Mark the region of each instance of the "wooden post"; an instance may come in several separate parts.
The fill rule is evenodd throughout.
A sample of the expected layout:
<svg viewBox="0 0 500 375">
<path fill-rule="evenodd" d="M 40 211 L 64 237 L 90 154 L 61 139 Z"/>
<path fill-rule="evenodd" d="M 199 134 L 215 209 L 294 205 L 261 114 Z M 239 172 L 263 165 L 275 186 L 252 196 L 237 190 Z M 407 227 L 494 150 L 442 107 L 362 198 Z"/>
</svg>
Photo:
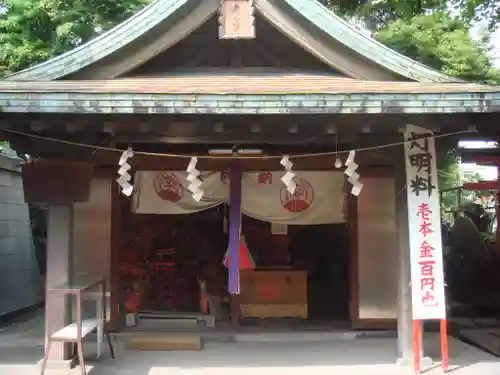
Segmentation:
<svg viewBox="0 0 500 375">
<path fill-rule="evenodd" d="M 412 349 L 412 296 L 410 290 L 410 248 L 408 218 L 408 201 L 405 193 L 406 183 L 406 175 L 404 159 L 399 157 L 396 168 L 395 183 L 395 192 L 401 192 L 396 195 L 396 205 L 397 225 L 399 249 L 398 254 L 399 271 L 398 274 L 398 289 L 399 293 L 398 302 L 397 328 L 398 344 L 398 363 L 411 365 L 413 352 Z M 400 152 L 404 155 L 404 148 L 401 146 Z"/>
<path fill-rule="evenodd" d="M 241 224 L 241 206 L 242 184 L 242 175 L 241 166 L 238 160 L 231 162 L 230 171 L 230 190 L 229 203 L 230 207 L 229 212 L 229 230 L 228 253 L 229 260 L 228 269 L 228 289 L 231 296 L 231 321 L 233 325 L 238 325 L 240 320 L 240 312 L 239 299 L 240 289 L 239 266 L 239 251 Z"/>
<path fill-rule="evenodd" d="M 69 282 L 71 277 L 71 271 L 73 239 L 73 215 L 72 204 L 67 205 L 49 205 L 48 212 L 47 245 L 47 258 L 46 289 L 57 287 Z M 70 321 L 69 301 L 65 298 L 51 296 L 47 293 L 46 297 L 45 336 L 45 348 L 48 344 L 48 336 L 55 331 L 62 328 L 67 325 Z M 52 345 L 49 355 L 49 361 L 56 362 L 68 360 L 70 352 L 70 345 L 58 342 Z"/>
</svg>

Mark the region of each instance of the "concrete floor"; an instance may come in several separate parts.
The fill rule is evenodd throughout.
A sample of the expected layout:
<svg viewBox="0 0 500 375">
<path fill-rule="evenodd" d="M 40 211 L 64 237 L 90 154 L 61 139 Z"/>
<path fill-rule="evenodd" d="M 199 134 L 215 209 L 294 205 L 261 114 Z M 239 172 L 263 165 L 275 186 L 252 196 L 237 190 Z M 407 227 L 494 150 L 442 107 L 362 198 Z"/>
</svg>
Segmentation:
<svg viewBox="0 0 500 375">
<path fill-rule="evenodd" d="M 141 351 L 124 351 L 120 335 L 115 342 L 117 360 L 110 359 L 106 352 L 101 360 L 88 362 L 87 372 L 92 375 L 230 375 L 236 374 L 249 375 L 264 371 L 266 375 L 310 375 L 311 371 L 316 375 L 398 375 L 413 374 L 412 368 L 396 366 L 396 340 L 392 338 L 358 338 L 328 341 L 323 339 L 317 342 L 309 338 L 306 343 L 296 341 L 286 342 L 282 336 L 279 342 L 206 342 L 202 351 L 194 352 L 171 351 L 149 352 Z M 38 373 L 37 363 L 42 356 L 43 350 L 43 318 L 36 317 L 15 326 L 0 329 L 0 375 L 34 375 Z M 497 358 L 454 339 L 450 339 L 450 362 L 454 375 L 500 375 L 500 363 Z M 439 361 L 439 340 L 436 334 L 426 334 L 425 339 L 426 354 Z M 47 371 L 46 375 L 67 375 L 80 374 L 78 367 L 72 370 L 55 370 Z M 430 375 L 443 373 L 438 364 L 424 372 Z M 95 350 L 90 341 L 85 350 L 90 357 Z"/>
</svg>

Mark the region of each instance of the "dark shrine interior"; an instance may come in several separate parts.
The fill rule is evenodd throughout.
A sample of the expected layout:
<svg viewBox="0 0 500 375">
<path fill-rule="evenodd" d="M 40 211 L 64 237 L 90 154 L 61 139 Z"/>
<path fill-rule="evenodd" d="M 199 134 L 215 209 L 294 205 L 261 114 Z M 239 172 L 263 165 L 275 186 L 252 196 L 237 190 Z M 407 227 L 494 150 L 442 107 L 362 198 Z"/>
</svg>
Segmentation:
<svg viewBox="0 0 500 375">
<path fill-rule="evenodd" d="M 223 206 L 189 215 L 153 215 L 132 213 L 129 200 L 120 196 L 121 207 L 120 224 L 120 267 L 125 309 L 130 311 L 200 312 L 200 291 L 198 279 L 206 280 L 210 293 L 221 295 L 227 294 L 227 271 L 222 262 L 227 248 L 228 238 L 224 230 L 224 217 L 227 213 L 227 208 Z M 287 235 L 272 234 L 270 223 L 243 216 L 243 231 L 250 253 L 258 269 L 307 270 L 308 320 L 349 320 L 349 238 L 346 224 L 307 226 L 289 226 Z M 140 298 L 132 298 L 133 294 L 140 294 Z"/>
</svg>

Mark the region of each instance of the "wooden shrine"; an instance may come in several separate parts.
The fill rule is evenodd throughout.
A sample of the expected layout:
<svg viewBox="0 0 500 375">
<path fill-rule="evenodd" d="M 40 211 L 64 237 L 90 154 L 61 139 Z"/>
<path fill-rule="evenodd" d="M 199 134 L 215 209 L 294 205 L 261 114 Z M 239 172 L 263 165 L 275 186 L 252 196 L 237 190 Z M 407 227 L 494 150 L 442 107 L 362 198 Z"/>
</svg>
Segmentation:
<svg viewBox="0 0 500 375">
<path fill-rule="evenodd" d="M 62 193 L 59 200 L 45 195 L 48 211 L 47 290 L 70 280 L 73 273 L 88 272 L 105 279 L 109 320 L 104 324 L 117 330 L 124 326 L 123 311 L 135 311 L 144 307 L 200 309 L 199 278 L 223 275 L 211 284 L 224 286 L 230 296 L 232 321 L 239 323 L 240 306 L 256 304 L 241 288 L 237 251 L 242 224 L 241 179 L 243 171 L 284 171 L 279 159 L 289 154 L 295 171 L 332 171 L 337 156 L 345 162 L 350 150 L 358 150 L 356 161 L 364 191 L 359 195 L 336 196 L 341 207 L 348 200 L 345 222 L 327 253 L 342 256 L 334 270 L 349 286 L 336 296 L 326 287 L 320 291 L 325 305 L 343 304 L 342 316 L 355 328 L 398 328 L 399 357 L 412 359 L 411 296 L 408 292 L 410 243 L 407 224 L 408 206 L 404 193 L 406 168 L 404 164 L 403 133 L 407 124 L 433 130 L 434 134 L 459 137 L 474 128 L 480 133 L 497 133 L 500 87 L 462 82 L 412 60 L 376 42 L 314 0 L 156 0 L 119 26 L 65 54 L 7 77 L 0 82 L 0 135 L 18 152 L 36 159 L 68 163 L 66 179 L 76 179 L 69 163 L 87 163 L 92 173 L 90 183 L 69 201 Z M 188 220 L 181 215 L 139 215 L 132 212 L 130 201 L 121 195 L 116 181 L 120 154 L 131 146 L 135 154 L 129 161 L 132 175 L 139 171 L 185 171 L 191 157 L 199 156 L 199 171 L 231 171 L 231 184 L 228 233 L 223 233 L 221 214 L 207 209 Z M 302 311 L 291 315 L 304 316 L 306 298 L 310 309 L 311 297 L 303 288 L 314 267 L 307 265 L 285 274 L 275 264 L 285 264 L 288 235 L 271 241 L 260 254 L 276 267 L 254 277 L 254 293 L 280 282 L 281 297 L 264 293 L 263 298 L 301 307 Z M 55 331 L 64 327 L 71 312 L 60 305 L 52 319 Z M 63 346 L 55 346 L 48 361 L 68 359 Z M 232 150 L 259 150 L 259 157 L 249 158 Z M 221 263 L 228 246 L 231 260 L 227 272 Z M 204 275 L 200 262 L 222 270 Z M 296 247 L 310 250 L 321 246 L 300 244 Z M 40 175 L 38 184 L 54 186 Z M 219 158 L 221 149 L 230 154 Z M 249 248 L 255 247 L 248 234 Z M 268 235 L 255 234 L 258 240 Z M 249 279 L 241 273 L 242 283 Z"/>
</svg>

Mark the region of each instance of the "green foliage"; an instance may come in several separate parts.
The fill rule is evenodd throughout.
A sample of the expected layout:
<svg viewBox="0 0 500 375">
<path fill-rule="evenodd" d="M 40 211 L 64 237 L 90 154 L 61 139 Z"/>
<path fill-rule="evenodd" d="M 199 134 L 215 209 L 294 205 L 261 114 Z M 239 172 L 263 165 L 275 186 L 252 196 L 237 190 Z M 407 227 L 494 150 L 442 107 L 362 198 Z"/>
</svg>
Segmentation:
<svg viewBox="0 0 500 375">
<path fill-rule="evenodd" d="M 399 13 L 401 17 L 382 26 L 378 25 L 378 30 L 375 34 L 376 39 L 391 48 L 415 60 L 451 76 L 458 77 L 468 81 L 493 84 L 500 84 L 500 71 L 493 66 L 488 55 L 487 38 L 477 41 L 471 38 L 468 24 L 450 16 L 442 10 L 442 6 L 438 4 L 433 12 L 421 14 L 417 13 L 410 17 L 410 13 Z M 446 190 L 461 186 L 464 182 L 459 167 L 459 160 L 454 151 L 457 147 L 457 140 L 443 139 L 437 142 L 437 162 L 440 173 L 438 183 L 441 190 Z M 463 193 L 458 190 L 452 190 L 442 194 L 442 207 L 444 212 L 448 212 L 459 205 L 459 195 Z M 385 6 L 389 2 L 382 2 Z"/>
<path fill-rule="evenodd" d="M 407 20 L 399 20 L 392 22 L 377 32 L 375 36 L 380 42 L 409 57 L 451 76 L 459 77 L 469 81 L 473 81 L 485 83 L 500 83 L 500 71 L 493 67 L 487 54 L 488 50 L 484 42 L 480 41 L 474 41 L 470 36 L 468 27 L 462 22 L 451 18 L 442 12 L 424 15 L 419 15 Z"/>
<path fill-rule="evenodd" d="M 354 17 L 363 20 L 369 29 L 373 30 L 377 30 L 386 26 L 390 23 L 397 20 L 409 20 L 416 15 L 423 14 L 433 11 L 444 11 L 446 8 L 446 1 L 442 0 L 349 0 L 324 0 L 325 4 L 340 14 L 349 17 Z"/>
<path fill-rule="evenodd" d="M 500 19 L 500 2 L 497 0 L 450 0 L 450 6 L 459 13 L 461 19 L 469 25 L 475 22 L 486 22 L 488 26 L 489 31 L 497 30 Z"/>
<path fill-rule="evenodd" d="M 0 8 L 0 63 L 0 76 L 20 70 L 41 62 L 72 49 L 111 28 L 120 22 L 128 18 L 146 3 L 147 0 L 5 0 Z"/>
<path fill-rule="evenodd" d="M 452 218 L 451 211 L 457 207 L 460 203 L 459 192 L 456 188 L 462 185 L 462 173 L 459 166 L 459 157 L 456 155 L 455 150 L 458 145 L 458 140 L 451 138 L 441 138 L 436 140 L 436 159 L 438 171 L 438 187 L 442 193 L 441 200 L 441 206 L 445 218 L 451 221 Z"/>
<path fill-rule="evenodd" d="M 496 0 L 387 0 L 322 0 L 323 3 L 335 11 L 349 18 L 354 17 L 363 20 L 370 30 L 377 30 L 386 26 L 391 22 L 398 20 L 407 21 L 415 16 L 420 15 L 440 12 L 464 22 L 469 28 L 473 23 L 480 22 L 486 22 L 489 32 L 497 29 L 500 18 L 500 1 Z"/>
<path fill-rule="evenodd" d="M 380 42 L 409 57 L 448 75 L 458 77 L 468 81 L 493 84 L 500 84 L 500 71 L 493 67 L 487 53 L 486 40 L 476 41 L 471 38 L 468 26 L 463 22 L 451 18 L 443 12 L 434 12 L 436 13 L 417 15 L 407 20 L 402 19 L 394 21 L 379 30 L 375 35 Z M 437 142 L 437 164 L 440 171 L 439 178 L 439 187 L 441 191 L 461 186 L 464 182 L 460 173 L 459 160 L 454 151 L 457 147 L 457 140 L 443 139 Z M 452 190 L 442 194 L 442 207 L 444 212 L 448 212 L 458 206 L 460 191 Z"/>
<path fill-rule="evenodd" d="M 409 57 L 449 75 L 477 82 L 498 84 L 500 80 L 500 73 L 498 69 L 493 68 L 489 56 L 489 42 L 487 34 L 479 42 L 472 39 L 470 33 L 471 22 L 484 21 L 489 23 L 489 31 L 495 29 L 500 18 L 500 1 L 496 0 L 322 0 L 326 5 L 346 18 L 363 22 L 368 29 L 374 31 L 376 38 L 384 44 Z"/>
</svg>

